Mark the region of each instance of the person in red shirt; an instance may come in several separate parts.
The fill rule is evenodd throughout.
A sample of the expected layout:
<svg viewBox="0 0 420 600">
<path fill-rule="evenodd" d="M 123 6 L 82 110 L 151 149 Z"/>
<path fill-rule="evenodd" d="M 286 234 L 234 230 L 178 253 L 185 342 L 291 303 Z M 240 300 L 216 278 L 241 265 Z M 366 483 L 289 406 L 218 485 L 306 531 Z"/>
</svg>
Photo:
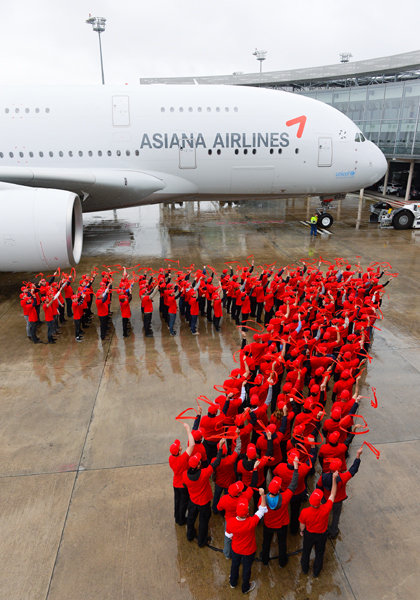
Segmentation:
<svg viewBox="0 0 420 600">
<path fill-rule="evenodd" d="M 326 543 L 327 539 L 327 532 L 329 516 L 332 509 L 337 489 L 337 482 L 338 472 L 336 471 L 331 475 L 332 479 L 332 485 L 331 492 L 327 501 L 324 505 L 320 503 L 324 495 L 321 490 L 315 490 L 311 495 L 309 499 L 310 507 L 305 508 L 301 511 L 299 519 L 300 525 L 300 535 L 303 536 L 303 546 L 301 560 L 301 565 L 303 573 L 307 574 L 309 570 L 309 561 L 312 548 L 315 547 L 315 557 L 313 565 L 313 571 L 314 577 L 318 576 L 322 569 Z"/>
<path fill-rule="evenodd" d="M 250 582 L 251 570 L 257 547 L 255 531 L 259 521 L 267 511 L 266 500 L 264 489 L 260 487 L 259 492 L 261 499 L 261 504 L 254 516 L 249 516 L 249 509 L 248 502 L 239 502 L 236 509 L 236 517 L 228 519 L 226 525 L 226 534 L 232 536 L 232 562 L 229 582 L 231 588 L 235 588 L 238 582 L 240 565 L 243 564 L 242 581 L 242 593 L 248 593 L 254 589 L 256 585 L 254 581 Z"/>
<path fill-rule="evenodd" d="M 153 300 L 159 289 L 157 285 L 154 290 L 149 294 L 146 287 L 142 288 L 140 292 L 141 302 L 141 306 L 143 317 L 143 324 L 146 337 L 153 337 L 153 331 L 151 326 L 153 311 Z"/>
<path fill-rule="evenodd" d="M 345 467 L 346 463 L 345 456 L 348 450 L 348 446 L 344 443 L 340 443 L 340 431 L 333 431 L 328 435 L 327 442 L 321 445 L 318 454 L 319 461 L 324 473 L 332 470 L 330 464 L 332 459 L 339 459 Z"/>
<path fill-rule="evenodd" d="M 216 292 L 218 291 L 214 292 L 212 296 L 213 318 L 213 324 L 217 332 L 221 331 L 220 330 L 220 321 L 223 313 L 222 310 L 222 301 L 218 292 Z"/>
<path fill-rule="evenodd" d="M 222 451 L 223 455 L 220 464 L 215 473 L 215 487 L 212 508 L 213 514 L 218 514 L 219 511 L 217 507 L 219 501 L 222 493 L 226 494 L 230 485 L 235 482 L 236 478 L 235 470 L 235 466 L 239 456 L 237 449 L 230 453 L 226 444 L 222 444 Z M 239 435 L 236 441 L 235 439 L 233 443 L 240 441 Z"/>
<path fill-rule="evenodd" d="M 232 559 L 231 544 L 231 536 L 226 534 L 226 523 L 228 519 L 236 517 L 236 508 L 239 502 L 249 502 L 253 494 L 252 486 L 256 481 L 257 472 L 255 470 L 255 482 L 251 482 L 251 487 L 245 487 L 242 481 L 237 481 L 228 486 L 228 493 L 221 497 L 217 505 L 217 511 L 225 513 L 225 529 L 224 546 L 223 550 L 224 556 L 228 559 Z"/>
<path fill-rule="evenodd" d="M 293 464 L 294 468 L 292 480 L 285 492 L 280 493 L 282 482 L 280 478 L 274 477 L 271 481 L 268 487 L 268 493 L 266 498 L 268 511 L 264 517 L 263 541 L 261 558 L 264 565 L 268 565 L 269 561 L 270 547 L 274 533 L 277 534 L 279 553 L 279 563 L 280 567 L 285 567 L 288 561 L 287 550 L 287 532 L 289 521 L 290 523 L 288 508 L 289 503 L 297 487 L 299 476 L 298 470 L 299 462 L 296 455 Z"/>
<path fill-rule="evenodd" d="M 130 322 L 131 314 L 130 304 L 132 297 L 130 292 L 128 290 L 125 294 L 123 291 L 119 294 L 120 307 L 122 320 L 123 330 L 123 337 L 128 337 L 129 333 Z"/>
<path fill-rule="evenodd" d="M 101 286 L 96 293 L 96 301 L 97 312 L 100 322 L 100 336 L 103 341 L 106 336 L 107 331 L 108 323 L 109 308 L 107 300 L 111 284 L 112 283 L 108 283 L 107 287 L 101 284 Z"/>
<path fill-rule="evenodd" d="M 75 338 L 77 342 L 81 342 L 82 340 L 81 324 L 81 320 L 83 313 L 83 302 L 84 300 L 82 295 L 76 296 L 78 295 L 72 295 L 72 310 L 75 329 Z"/>
<path fill-rule="evenodd" d="M 330 469 L 336 471 L 339 475 L 336 480 L 337 490 L 333 505 L 331 522 L 328 528 L 328 537 L 334 539 L 338 536 L 339 530 L 338 526 L 342 508 L 343 501 L 347 499 L 346 486 L 348 482 L 358 471 L 360 464 L 360 458 L 363 448 L 362 446 L 357 452 L 357 456 L 349 470 L 347 471 L 343 462 L 339 459 L 333 459 L 330 463 Z M 331 472 L 327 473 L 324 472 L 317 483 L 317 487 L 323 491 L 325 497 L 327 496 L 332 486 L 332 477 Z"/>
<path fill-rule="evenodd" d="M 195 521 L 199 515 L 199 525 L 197 538 L 199 547 L 205 546 L 208 542 L 208 526 L 211 514 L 211 502 L 213 495 L 210 483 L 210 478 L 219 465 L 222 457 L 222 450 L 219 448 L 215 461 L 207 467 L 201 469 L 201 453 L 194 454 L 189 458 L 188 465 L 188 470 L 184 471 L 182 478 L 183 484 L 187 487 L 189 495 L 187 522 L 187 537 L 188 541 L 193 541 L 196 536 Z"/>
<path fill-rule="evenodd" d="M 174 516 L 176 524 L 181 525 L 185 525 L 187 521 L 186 516 L 188 501 L 188 493 L 187 488 L 183 486 L 182 476 L 188 465 L 188 461 L 194 449 L 194 439 L 191 433 L 189 424 L 183 423 L 188 435 L 188 444 L 187 448 L 183 453 L 180 440 L 176 440 L 171 444 L 170 449 L 169 465 L 173 472 L 174 504 Z"/>
<path fill-rule="evenodd" d="M 52 304 L 54 299 L 52 295 L 45 297 L 45 298 L 42 304 L 43 309 L 45 317 L 45 321 L 47 324 L 48 329 L 47 330 L 48 343 L 53 344 L 57 342 L 53 336 L 56 332 L 56 325 L 55 323 Z"/>
</svg>

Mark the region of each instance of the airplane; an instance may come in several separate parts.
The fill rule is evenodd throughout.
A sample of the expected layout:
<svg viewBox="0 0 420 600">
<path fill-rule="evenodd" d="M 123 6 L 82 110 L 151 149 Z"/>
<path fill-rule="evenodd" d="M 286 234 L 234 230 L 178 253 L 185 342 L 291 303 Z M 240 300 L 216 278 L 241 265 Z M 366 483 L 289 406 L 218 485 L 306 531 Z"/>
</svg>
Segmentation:
<svg viewBox="0 0 420 600">
<path fill-rule="evenodd" d="M 158 203 L 213 198 L 229 200 L 263 197 L 276 198 L 309 195 L 326 196 L 339 195 L 372 185 L 386 173 L 386 159 L 378 147 L 366 139 L 356 124 L 331 106 L 298 94 L 251 87 L 207 85 L 158 85 L 128 86 L 38 86 L 1 86 L 0 114 L 0 271 L 48 270 L 76 265 L 81 258 L 83 238 L 83 212 L 95 211 Z"/>
</svg>

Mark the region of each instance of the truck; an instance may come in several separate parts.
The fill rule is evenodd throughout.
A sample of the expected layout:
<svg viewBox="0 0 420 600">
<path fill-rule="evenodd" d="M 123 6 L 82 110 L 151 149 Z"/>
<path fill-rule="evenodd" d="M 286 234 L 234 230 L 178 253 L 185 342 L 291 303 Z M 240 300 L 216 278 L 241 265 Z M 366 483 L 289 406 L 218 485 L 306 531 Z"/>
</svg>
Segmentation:
<svg viewBox="0 0 420 600">
<path fill-rule="evenodd" d="M 378 221 L 381 227 L 388 227 L 392 226 L 398 230 L 402 230 L 414 228 L 420 228 L 420 204 L 416 202 L 412 203 L 405 203 L 400 205 L 396 202 L 388 203 L 388 208 L 385 207 L 380 209 L 379 208 Z"/>
</svg>

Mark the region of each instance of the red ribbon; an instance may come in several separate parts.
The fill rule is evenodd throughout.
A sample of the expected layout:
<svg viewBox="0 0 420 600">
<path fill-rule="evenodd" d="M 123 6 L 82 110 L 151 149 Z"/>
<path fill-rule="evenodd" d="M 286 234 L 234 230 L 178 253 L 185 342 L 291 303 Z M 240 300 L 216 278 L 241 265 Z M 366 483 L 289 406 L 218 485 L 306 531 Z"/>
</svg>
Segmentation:
<svg viewBox="0 0 420 600">
<path fill-rule="evenodd" d="M 347 415 L 353 418 L 358 418 L 362 420 L 365 427 L 365 429 L 361 431 L 350 431 L 340 426 L 340 429 L 344 432 L 354 435 L 362 435 L 368 433 L 370 430 L 368 426 L 367 422 L 363 416 L 359 414 L 351 414 Z"/>
<path fill-rule="evenodd" d="M 179 415 L 175 417 L 176 420 L 180 420 L 191 419 L 195 420 L 196 417 L 194 416 L 184 416 L 188 411 L 195 410 L 193 407 L 190 407 L 179 413 Z"/>
<path fill-rule="evenodd" d="M 366 441 L 364 441 L 362 445 L 366 445 L 374 454 L 379 461 L 380 455 L 380 451 L 375 448 L 372 444 Z"/>
<path fill-rule="evenodd" d="M 372 389 L 373 395 L 373 399 L 371 399 L 371 406 L 375 408 L 379 407 L 378 406 L 378 402 L 376 394 L 376 388 L 374 387 L 370 388 Z"/>
</svg>

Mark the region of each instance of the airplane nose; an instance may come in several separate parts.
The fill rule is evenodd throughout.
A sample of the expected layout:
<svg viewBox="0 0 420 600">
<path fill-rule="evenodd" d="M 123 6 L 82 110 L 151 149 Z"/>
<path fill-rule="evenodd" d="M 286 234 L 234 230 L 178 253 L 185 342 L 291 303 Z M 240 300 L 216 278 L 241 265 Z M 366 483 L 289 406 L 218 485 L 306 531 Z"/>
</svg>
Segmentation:
<svg viewBox="0 0 420 600">
<path fill-rule="evenodd" d="M 372 175 L 376 176 L 375 182 L 382 178 L 385 174 L 388 168 L 388 164 L 384 154 L 376 145 L 371 142 L 370 143 L 372 146 L 372 157 L 369 163 L 370 168 L 371 166 Z"/>
</svg>

